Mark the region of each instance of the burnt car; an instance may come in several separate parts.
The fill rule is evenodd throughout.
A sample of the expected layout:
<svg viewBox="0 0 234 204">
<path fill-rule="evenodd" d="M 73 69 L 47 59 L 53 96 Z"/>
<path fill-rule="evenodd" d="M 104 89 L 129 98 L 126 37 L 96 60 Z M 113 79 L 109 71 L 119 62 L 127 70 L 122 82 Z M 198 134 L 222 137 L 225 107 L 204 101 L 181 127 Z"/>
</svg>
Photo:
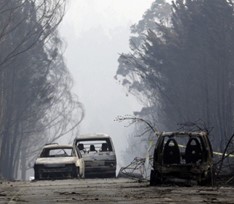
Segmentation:
<svg viewBox="0 0 234 204">
<path fill-rule="evenodd" d="M 204 131 L 200 131 L 198 132 L 163 132 L 158 134 L 158 139 L 155 147 L 153 159 L 153 164 L 150 177 L 150 185 L 156 185 L 161 184 L 168 179 L 175 178 L 190 180 L 195 180 L 200 185 L 208 185 L 212 183 L 213 154 L 211 144 L 208 137 L 208 133 Z"/>
<path fill-rule="evenodd" d="M 36 180 L 46 179 L 65 178 L 83 178 L 84 176 L 84 161 L 81 154 L 78 149 L 79 148 L 76 148 L 72 145 L 66 145 L 50 144 L 44 146 L 40 155 L 36 160 L 34 165 L 35 179 Z"/>
<path fill-rule="evenodd" d="M 76 148 L 77 146 L 80 151 L 84 160 L 85 164 L 85 173 L 86 177 L 116 177 L 116 156 L 113 143 L 112 144 L 112 140 L 110 136 L 106 134 L 98 134 L 94 133 L 96 134 L 89 134 L 81 135 L 77 138 L 74 141 L 74 145 Z"/>
</svg>

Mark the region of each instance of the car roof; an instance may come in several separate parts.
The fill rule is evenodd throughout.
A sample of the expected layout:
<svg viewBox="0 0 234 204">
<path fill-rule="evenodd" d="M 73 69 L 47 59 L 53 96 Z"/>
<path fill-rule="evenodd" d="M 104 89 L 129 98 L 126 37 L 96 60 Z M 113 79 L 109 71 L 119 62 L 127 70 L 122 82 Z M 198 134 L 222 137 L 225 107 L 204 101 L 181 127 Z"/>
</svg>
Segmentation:
<svg viewBox="0 0 234 204">
<path fill-rule="evenodd" d="M 59 148 L 57 149 L 62 148 L 73 148 L 73 146 L 71 145 L 66 145 L 52 144 L 47 144 L 42 148 L 46 149 L 44 148 L 52 148 L 54 149 Z"/>
<path fill-rule="evenodd" d="M 109 138 L 111 137 L 107 134 L 103 133 L 91 133 L 87 134 L 82 134 L 77 137 L 76 140 L 83 139 L 104 139 Z"/>
<path fill-rule="evenodd" d="M 156 135 L 165 137 L 166 136 L 208 136 L 208 133 L 204 131 L 176 131 L 174 132 L 160 132 L 156 133 Z"/>
</svg>

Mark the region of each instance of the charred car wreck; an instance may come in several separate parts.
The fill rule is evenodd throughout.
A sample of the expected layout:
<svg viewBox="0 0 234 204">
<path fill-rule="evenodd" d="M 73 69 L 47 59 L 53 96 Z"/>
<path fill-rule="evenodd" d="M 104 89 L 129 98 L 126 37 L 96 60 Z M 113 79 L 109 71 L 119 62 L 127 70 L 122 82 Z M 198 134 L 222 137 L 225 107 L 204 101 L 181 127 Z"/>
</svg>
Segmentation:
<svg viewBox="0 0 234 204">
<path fill-rule="evenodd" d="M 85 135 L 81 135 L 77 138 L 74 141 L 74 146 L 78 148 L 80 151 L 84 160 L 85 164 L 85 176 L 88 177 L 116 177 L 116 157 L 114 148 L 111 137 L 109 135 L 105 134 L 87 134 Z"/>
<path fill-rule="evenodd" d="M 65 145 L 52 144 L 48 145 L 45 145 L 40 155 L 36 160 L 35 165 L 34 163 L 35 180 L 49 179 L 66 178 L 77 178 L 84 177 L 84 162 L 80 153 L 78 149 L 74 148 L 74 146 L 70 145 Z"/>
<path fill-rule="evenodd" d="M 158 185 L 164 183 L 167 179 L 174 178 L 179 178 L 189 180 L 195 180 L 200 185 L 208 185 L 212 183 L 212 169 L 213 165 L 212 158 L 213 157 L 212 148 L 208 136 L 207 132 L 199 131 L 201 132 L 163 132 L 158 135 L 158 138 L 154 152 L 153 163 L 153 169 L 151 170 L 150 181 L 150 185 Z"/>
</svg>

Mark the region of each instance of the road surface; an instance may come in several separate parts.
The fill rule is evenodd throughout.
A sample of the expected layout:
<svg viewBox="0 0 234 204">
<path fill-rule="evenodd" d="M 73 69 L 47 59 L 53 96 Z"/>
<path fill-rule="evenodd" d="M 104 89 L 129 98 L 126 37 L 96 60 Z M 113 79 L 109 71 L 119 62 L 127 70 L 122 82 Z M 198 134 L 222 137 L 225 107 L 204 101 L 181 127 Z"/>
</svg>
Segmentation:
<svg viewBox="0 0 234 204">
<path fill-rule="evenodd" d="M 149 203 L 162 204 L 166 203 L 175 204 L 183 204 L 187 203 L 191 204 L 212 203 L 234 203 L 234 187 L 202 187 L 196 186 L 190 187 L 170 186 L 150 187 L 148 182 L 138 182 L 133 180 L 123 179 L 83 179 L 79 180 L 65 180 L 25 182 L 20 181 L 14 182 L 0 182 L 0 204 L 29 203 L 63 203 L 102 204 L 116 203 L 123 204 L 136 204 Z"/>
</svg>

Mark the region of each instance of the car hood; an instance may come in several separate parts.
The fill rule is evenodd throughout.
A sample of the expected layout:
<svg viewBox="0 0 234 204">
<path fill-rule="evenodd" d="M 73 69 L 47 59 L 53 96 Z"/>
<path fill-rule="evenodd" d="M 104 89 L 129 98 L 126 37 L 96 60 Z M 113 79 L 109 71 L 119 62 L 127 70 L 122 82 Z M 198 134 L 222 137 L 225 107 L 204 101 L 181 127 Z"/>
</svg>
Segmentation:
<svg viewBox="0 0 234 204">
<path fill-rule="evenodd" d="M 76 157 L 57 157 L 55 158 L 38 158 L 35 163 L 36 164 L 67 164 L 74 163 L 78 160 L 77 159 Z"/>
</svg>

